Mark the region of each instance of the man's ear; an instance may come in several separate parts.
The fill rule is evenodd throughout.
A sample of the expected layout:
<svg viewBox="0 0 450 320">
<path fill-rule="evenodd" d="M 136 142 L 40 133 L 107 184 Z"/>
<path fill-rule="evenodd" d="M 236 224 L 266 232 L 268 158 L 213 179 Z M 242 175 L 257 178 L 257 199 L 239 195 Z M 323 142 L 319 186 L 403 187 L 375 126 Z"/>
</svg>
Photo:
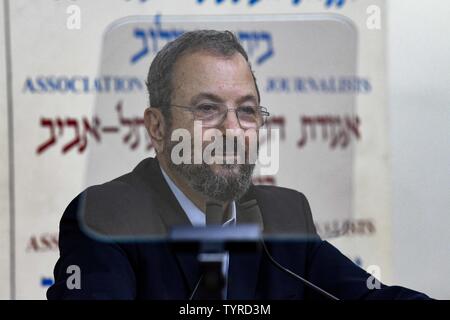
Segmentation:
<svg viewBox="0 0 450 320">
<path fill-rule="evenodd" d="M 164 147 L 164 143 L 165 127 L 166 125 L 164 117 L 159 109 L 154 107 L 150 107 L 145 110 L 144 115 L 144 124 L 149 135 L 151 139 L 153 145 L 158 153 L 162 152 Z"/>
</svg>

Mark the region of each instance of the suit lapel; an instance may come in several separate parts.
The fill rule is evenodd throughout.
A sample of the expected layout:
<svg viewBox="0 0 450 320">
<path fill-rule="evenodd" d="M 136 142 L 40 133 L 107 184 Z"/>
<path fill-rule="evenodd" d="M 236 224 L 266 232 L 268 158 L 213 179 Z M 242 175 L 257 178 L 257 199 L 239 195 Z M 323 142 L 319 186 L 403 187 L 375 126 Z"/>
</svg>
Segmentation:
<svg viewBox="0 0 450 320">
<path fill-rule="evenodd" d="M 160 217 L 166 227 L 167 232 L 173 225 L 190 225 L 190 221 L 175 196 L 170 189 L 165 180 L 162 174 L 158 161 L 153 158 L 147 158 L 136 167 L 134 171 L 136 175 L 150 192 L 157 195 L 158 203 L 155 204 L 155 208 L 156 212 Z"/>
<path fill-rule="evenodd" d="M 167 232 L 170 230 L 171 226 L 180 225 L 191 225 L 190 221 L 175 196 L 170 189 L 163 176 L 157 160 L 153 158 L 148 158 L 139 164 L 134 170 L 137 176 L 142 179 L 141 181 L 150 192 L 157 194 L 159 200 L 155 207 L 156 212 L 160 217 L 164 224 Z M 196 254 L 189 252 L 184 252 L 170 248 L 175 257 L 178 265 L 182 273 L 189 292 L 192 292 L 200 277 L 200 269 Z"/>
</svg>

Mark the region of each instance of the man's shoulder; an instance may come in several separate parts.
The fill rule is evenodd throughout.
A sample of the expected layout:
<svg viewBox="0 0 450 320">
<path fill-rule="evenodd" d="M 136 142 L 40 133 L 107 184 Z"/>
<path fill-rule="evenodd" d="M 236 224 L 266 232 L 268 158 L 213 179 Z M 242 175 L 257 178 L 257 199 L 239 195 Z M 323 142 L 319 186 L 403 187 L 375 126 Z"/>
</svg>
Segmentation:
<svg viewBox="0 0 450 320">
<path fill-rule="evenodd" d="M 272 207 L 285 208 L 289 209 L 294 208 L 298 210 L 302 211 L 302 213 L 308 213 L 310 210 L 308 201 L 306 197 L 302 192 L 292 189 L 284 187 L 277 186 L 263 185 L 253 186 L 253 195 L 261 205 Z"/>
<path fill-rule="evenodd" d="M 146 158 L 137 164 L 132 171 L 119 176 L 109 181 L 99 184 L 90 186 L 83 191 L 78 197 L 90 197 L 95 198 L 97 202 L 104 205 L 121 203 L 133 201 L 137 197 L 146 196 L 149 189 L 156 190 L 161 181 L 157 168 L 157 160 L 153 158 Z"/>
<path fill-rule="evenodd" d="M 261 196 L 272 198 L 277 198 L 281 197 L 283 199 L 291 199 L 293 198 L 301 201 L 306 200 L 306 199 L 305 195 L 301 192 L 296 190 L 284 187 L 279 186 L 267 185 L 255 185 L 254 188 L 256 193 L 257 193 Z"/>
<path fill-rule="evenodd" d="M 100 238 L 105 237 L 123 237 L 121 238 L 158 235 L 164 232 L 165 230 L 159 217 L 156 213 L 155 204 L 159 202 L 158 195 L 151 192 L 157 180 L 154 176 L 152 179 L 152 170 L 149 170 L 149 159 L 145 159 L 135 167 L 132 171 L 105 183 L 91 186 L 87 188 L 76 197 L 67 208 L 65 214 L 77 219 L 85 232 Z M 142 178 L 143 171 L 147 173 L 146 179 Z"/>
<path fill-rule="evenodd" d="M 253 194 L 257 201 L 261 211 L 264 222 L 264 227 L 266 232 L 277 235 L 306 234 L 316 234 L 310 207 L 307 199 L 304 194 L 296 190 L 283 187 L 262 185 L 253 186 Z"/>
</svg>

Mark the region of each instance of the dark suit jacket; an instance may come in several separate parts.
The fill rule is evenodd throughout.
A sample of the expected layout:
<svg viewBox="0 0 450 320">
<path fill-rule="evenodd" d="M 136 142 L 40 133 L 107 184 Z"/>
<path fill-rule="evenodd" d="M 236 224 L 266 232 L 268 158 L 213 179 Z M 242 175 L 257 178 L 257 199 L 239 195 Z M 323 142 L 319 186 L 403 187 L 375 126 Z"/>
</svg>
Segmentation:
<svg viewBox="0 0 450 320">
<path fill-rule="evenodd" d="M 148 235 L 164 236 L 171 225 L 189 225 L 189 220 L 162 176 L 157 160 L 149 158 L 144 160 L 131 172 L 105 184 L 91 187 L 78 196 L 69 204 L 61 220 L 59 238 L 60 257 L 54 269 L 55 283 L 48 290 L 47 299 L 187 299 L 192 292 L 201 274 L 195 254 L 175 251 L 166 241 L 143 241 Z M 424 299 L 426 295 L 401 287 L 389 287 L 382 285 L 381 289 L 369 289 L 366 281 L 371 276 L 347 258 L 334 247 L 317 236 L 307 200 L 304 195 L 294 190 L 269 186 L 252 186 L 240 202 L 256 198 L 260 211 L 265 234 L 278 233 L 292 233 L 305 235 L 304 240 L 267 242 L 267 247 L 277 262 L 341 299 Z M 260 249 L 249 252 L 230 252 L 230 262 L 228 276 L 228 299 L 323 299 L 320 295 L 286 273 L 274 267 Z M 81 288 L 69 290 L 65 282 L 71 274 L 66 271 L 70 265 L 78 265 L 81 271 Z M 237 224 L 246 220 L 240 216 L 238 203 Z"/>
</svg>

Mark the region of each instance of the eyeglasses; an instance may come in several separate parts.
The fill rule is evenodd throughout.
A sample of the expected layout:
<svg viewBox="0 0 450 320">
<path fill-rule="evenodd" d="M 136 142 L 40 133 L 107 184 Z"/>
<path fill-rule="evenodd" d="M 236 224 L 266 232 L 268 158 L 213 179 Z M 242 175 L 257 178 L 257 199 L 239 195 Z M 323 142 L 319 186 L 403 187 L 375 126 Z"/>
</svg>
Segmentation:
<svg viewBox="0 0 450 320">
<path fill-rule="evenodd" d="M 242 129 L 257 129 L 266 124 L 267 118 L 270 114 L 265 107 L 261 106 L 247 105 L 239 106 L 236 108 L 228 108 L 225 104 L 209 103 L 205 103 L 191 107 L 190 106 L 170 105 L 172 107 L 180 108 L 192 113 L 195 120 L 201 120 L 204 127 L 217 127 L 221 125 L 225 119 L 229 111 L 234 111 L 239 123 L 239 124 Z"/>
</svg>

